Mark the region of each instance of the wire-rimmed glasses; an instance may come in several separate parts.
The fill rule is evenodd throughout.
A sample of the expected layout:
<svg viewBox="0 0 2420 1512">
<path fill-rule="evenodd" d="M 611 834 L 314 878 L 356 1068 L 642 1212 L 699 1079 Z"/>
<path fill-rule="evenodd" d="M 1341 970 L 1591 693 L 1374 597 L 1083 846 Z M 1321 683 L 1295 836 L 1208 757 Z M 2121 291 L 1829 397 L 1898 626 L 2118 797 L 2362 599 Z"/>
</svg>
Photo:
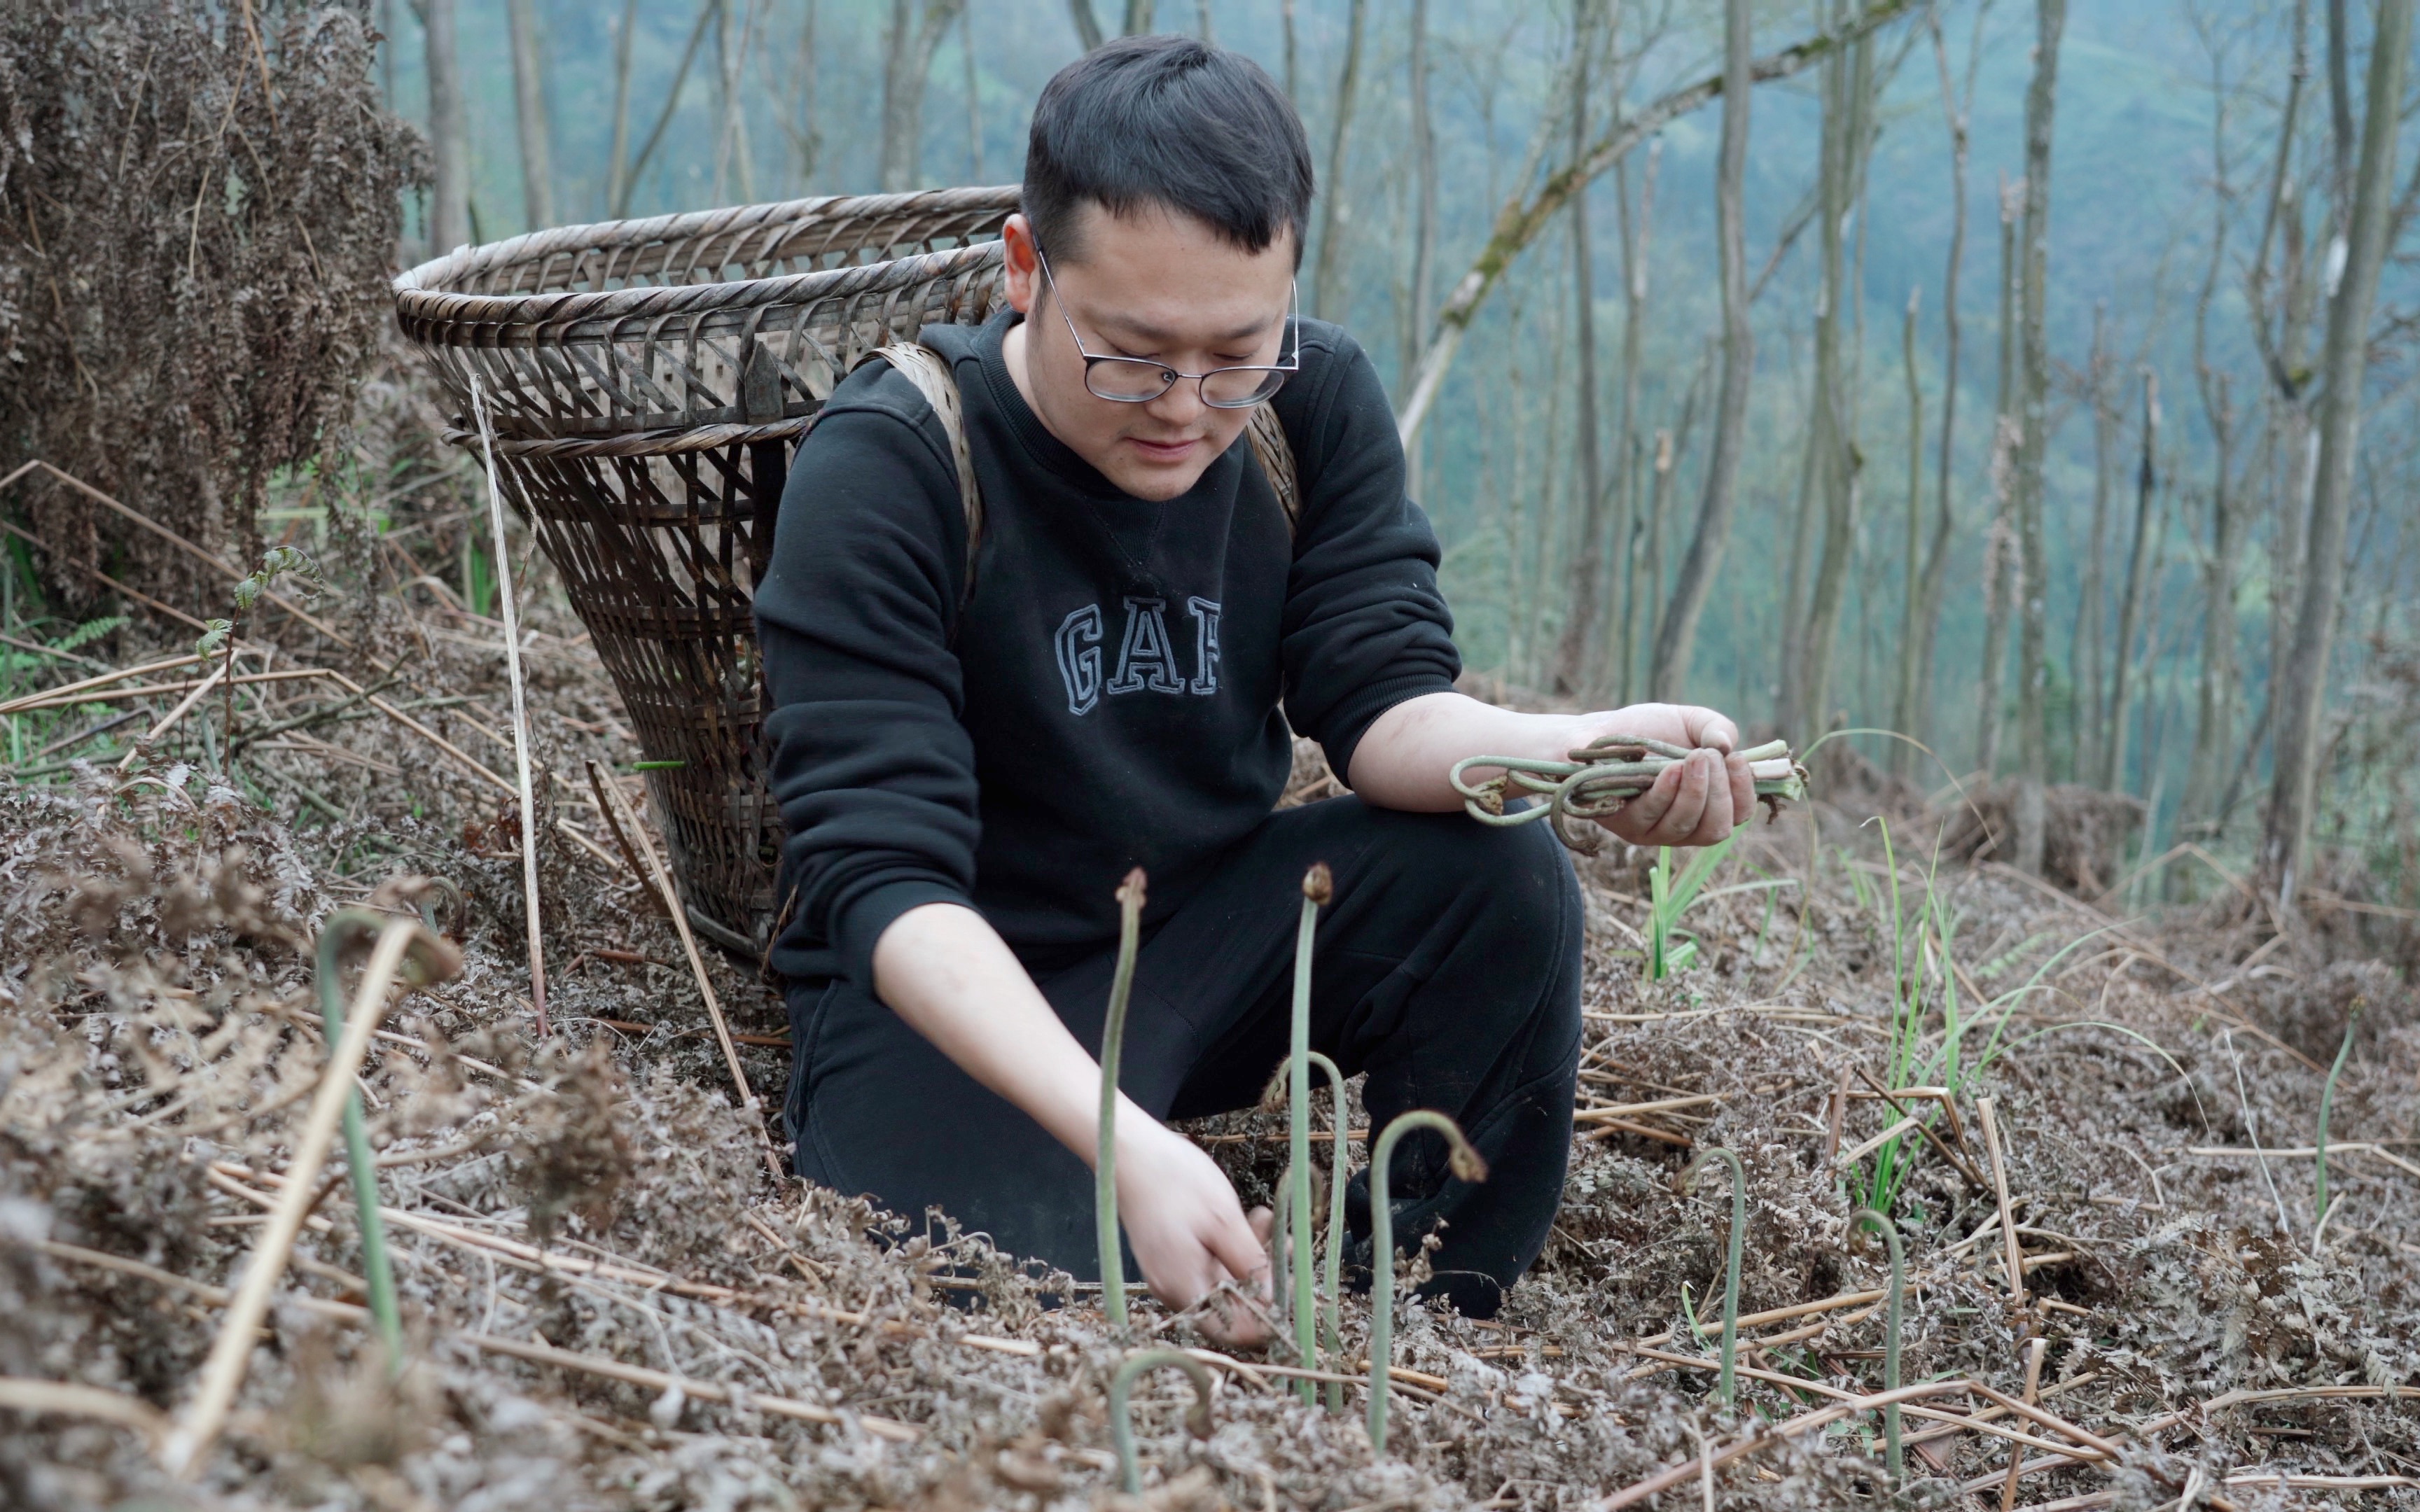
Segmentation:
<svg viewBox="0 0 2420 1512">
<path fill-rule="evenodd" d="M 1058 290 L 1048 262 L 1036 246 L 1036 255 L 1054 302 L 1058 305 L 1085 366 L 1086 389 L 1097 397 L 1113 402 L 1139 404 L 1158 399 L 1182 379 L 1195 379 L 1203 405 L 1221 409 L 1249 409 L 1273 396 L 1299 366 L 1298 290 L 1291 283 L 1287 326 L 1294 337 L 1292 361 L 1279 365 L 1224 365 L 1201 374 L 1185 373 L 1155 360 L 1094 354 L 1087 349 Z"/>
</svg>

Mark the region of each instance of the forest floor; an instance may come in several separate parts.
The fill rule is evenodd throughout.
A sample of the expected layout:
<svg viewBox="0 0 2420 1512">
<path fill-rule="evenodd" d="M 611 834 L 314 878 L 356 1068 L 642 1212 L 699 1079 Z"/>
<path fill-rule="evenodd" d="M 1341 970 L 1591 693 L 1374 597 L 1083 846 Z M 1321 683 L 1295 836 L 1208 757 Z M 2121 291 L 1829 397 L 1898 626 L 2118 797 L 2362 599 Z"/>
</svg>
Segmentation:
<svg viewBox="0 0 2420 1512">
<path fill-rule="evenodd" d="M 0 789 L 0 1377 L 97 1387 L 119 1407 L 24 1394 L 0 1440 L 0 1503 L 13 1507 L 719 1508 L 1094 1506 L 1115 1491 L 1104 1384 L 1137 1343 L 1201 1343 L 1148 1299 L 1120 1338 L 1089 1296 L 968 1238 L 767 1175 L 761 1119 L 741 1110 L 680 944 L 599 824 L 580 759 L 620 772 L 638 757 L 609 684 L 537 569 L 527 660 L 547 796 L 540 803 L 551 1036 L 531 1033 L 517 824 L 505 795 L 396 716 L 508 775 L 510 701 L 495 624 L 387 563 L 389 591 L 342 609 L 357 645 L 267 657 L 385 682 L 394 715 L 308 677 L 243 687 L 231 779 L 216 696 L 155 744 Z M 1683 918 L 1698 958 L 1664 981 L 1642 980 L 1652 913 L 1645 860 L 1618 847 L 1577 862 L 1590 903 L 1586 1057 L 1565 1203 L 1544 1258 L 1489 1322 L 1403 1303 L 1387 1452 L 1373 1454 L 1357 1381 L 1336 1411 L 1297 1399 L 1274 1360 L 1217 1354 L 1210 1436 L 1187 1434 L 1181 1376 L 1146 1376 L 1133 1415 L 1152 1507 L 1585 1508 L 1711 1448 L 1748 1450 L 1661 1493 L 1661 1505 L 2420 1506 L 2420 1001 L 2404 968 L 2362 953 L 2372 934 L 2272 927 L 2222 882 L 2214 902 L 2126 914 L 1986 863 L 1934 861 L 1932 838 L 1958 815 L 1847 779 L 1742 842 Z M 225 1433 L 187 1482 L 159 1469 L 156 1432 L 191 1397 L 326 1059 L 310 960 L 315 931 L 339 906 L 402 906 L 411 875 L 452 882 L 461 975 L 401 996 L 361 1079 L 407 1326 L 409 1368 L 390 1381 L 365 1329 L 354 1207 L 333 1180 L 287 1269 Z M 1883 1389 L 1885 1257 L 1849 1215 L 1886 1207 L 1907 1250 L 1902 1381 L 1945 1384 L 1905 1405 L 1906 1475 L 1886 1485 L 1879 1413 L 1858 1411 L 1800 1431 L 1826 1402 Z M 1713 1389 L 1730 1202 L 1719 1172 L 1683 1196 L 1674 1179 L 1693 1151 L 1722 1145 L 1745 1164 L 1738 1405 Z M 768 983 L 707 949 L 754 1095 L 777 1109 L 787 1076 L 786 1021 Z M 1192 1126 L 1257 1200 L 1284 1159 L 1280 1119 L 1252 1112 Z M 2325 1133 L 2331 1211 L 2317 1221 L 2320 1095 L 2351 1026 Z M 1924 1143 L 1874 1090 L 1932 1087 Z M 1342 1304 L 1346 1373 L 1366 1348 L 1367 1298 Z M 123 706 L 53 710 L 62 733 Z M 1958 1384 L 2039 1400 L 2030 1417 Z"/>
</svg>

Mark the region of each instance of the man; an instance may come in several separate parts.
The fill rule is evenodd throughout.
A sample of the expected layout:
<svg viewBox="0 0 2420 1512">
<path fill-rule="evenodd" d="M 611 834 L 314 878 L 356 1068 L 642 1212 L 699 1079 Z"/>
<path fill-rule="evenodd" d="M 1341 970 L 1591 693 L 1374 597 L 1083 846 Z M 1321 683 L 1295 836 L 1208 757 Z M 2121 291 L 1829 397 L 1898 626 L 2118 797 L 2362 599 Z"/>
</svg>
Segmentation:
<svg viewBox="0 0 2420 1512">
<path fill-rule="evenodd" d="M 927 328 L 955 378 L 983 512 L 973 564 L 948 432 L 908 377 L 875 362 L 838 387 L 797 459 L 757 606 L 771 699 L 772 788 L 788 827 L 782 890 L 792 910 L 773 960 L 789 980 L 795 1066 L 787 1114 L 801 1175 L 916 1217 L 934 1206 L 1009 1251 L 1096 1275 L 1093 1186 L 1101 1035 L 1117 927 L 1113 888 L 1132 866 L 1149 873 L 1148 910 L 1122 1066 L 1115 1176 L 1131 1261 L 1168 1306 L 1189 1309 L 1228 1281 L 1265 1288 L 1266 1230 L 1207 1156 L 1163 1122 L 1250 1104 L 1285 1054 L 1300 878 L 1316 860 L 1336 876 L 1314 957 L 1311 1042 L 1365 1083 L 1373 1123 L 1417 1105 L 1455 1117 L 1492 1167 L 1484 1185 L 1454 1180 L 1430 1134 L 1397 1160 L 1395 1231 L 1409 1244 L 1443 1225 L 1433 1288 L 1482 1316 L 1542 1248 L 1563 1182 L 1576 1065 L 1582 912 L 1570 866 L 1546 825 L 1491 829 L 1462 815 L 1447 770 L 1480 752 L 1554 758 L 1618 731 L 1700 748 L 1606 825 L 1634 843 L 1707 844 L 1748 814 L 1753 787 L 1730 722 L 1709 710 L 1655 705 L 1579 717 L 1512 714 L 1461 696 L 1434 533 L 1409 500 L 1390 407 L 1368 358 L 1342 330 L 1291 314 L 1313 176 L 1299 117 L 1257 65 L 1195 40 L 1159 36 L 1111 42 L 1062 70 L 1035 108 L 1020 214 L 1005 224 L 1007 310 L 981 328 Z M 1297 462 L 1299 517 L 1291 523 L 1242 435 L 1252 402 L 1270 396 Z M 1289 727 L 1317 740 L 1353 795 L 1272 813 L 1290 769 Z M 1367 1264 L 1367 1182 L 1357 1180 L 1349 1224 Z M 1204 1326 L 1240 1343 L 1259 1329 L 1233 1311 Z"/>
</svg>

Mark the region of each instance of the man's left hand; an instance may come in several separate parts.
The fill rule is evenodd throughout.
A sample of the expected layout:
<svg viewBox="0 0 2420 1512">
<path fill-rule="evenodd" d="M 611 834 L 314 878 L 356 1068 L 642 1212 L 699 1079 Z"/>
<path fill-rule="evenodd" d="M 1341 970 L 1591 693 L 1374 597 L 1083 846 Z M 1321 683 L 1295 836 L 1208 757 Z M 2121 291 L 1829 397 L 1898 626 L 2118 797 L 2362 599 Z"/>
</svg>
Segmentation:
<svg viewBox="0 0 2420 1512">
<path fill-rule="evenodd" d="M 1735 753 L 1739 743 L 1737 728 L 1730 719 L 1708 708 L 1668 704 L 1639 704 L 1590 718 L 1590 741 L 1620 735 L 1644 736 L 1692 749 L 1690 757 L 1663 771 L 1652 785 L 1599 824 L 1617 837 L 1637 846 L 1704 846 L 1721 841 L 1750 815 L 1756 801 L 1749 764 Z"/>
</svg>

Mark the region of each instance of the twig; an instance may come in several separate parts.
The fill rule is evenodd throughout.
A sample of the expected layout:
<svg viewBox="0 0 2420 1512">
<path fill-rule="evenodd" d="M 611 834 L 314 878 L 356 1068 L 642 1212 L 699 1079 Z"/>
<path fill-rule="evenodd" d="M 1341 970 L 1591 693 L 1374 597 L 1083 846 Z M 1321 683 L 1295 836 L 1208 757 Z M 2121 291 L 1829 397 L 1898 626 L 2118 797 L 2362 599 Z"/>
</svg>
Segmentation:
<svg viewBox="0 0 2420 1512">
<path fill-rule="evenodd" d="M 190 1476 L 225 1423 L 275 1287 L 314 1196 L 314 1185 L 394 983 L 407 952 L 419 943 L 435 962 L 437 974 L 451 975 L 452 948 L 429 935 L 415 919 L 398 918 L 383 929 L 364 976 L 342 1037 L 334 1045 L 302 1128 L 295 1140 L 284 1193 L 247 1264 L 194 1395 L 163 1447 L 162 1461 L 173 1475 Z"/>
<path fill-rule="evenodd" d="M 1896 1112 L 1912 1122 L 1915 1129 L 1978 1191 L 1989 1190 L 1989 1184 L 1962 1153 L 1950 1148 L 1929 1125 L 1916 1119 L 1897 1098 L 1860 1066 L 1854 1072 L 1873 1091 Z M 1955 1129 L 1955 1113 L 1952 1107 L 1949 1116 Z M 1942 1101 L 1945 1107 L 1950 1106 L 1945 1095 Z"/>
<path fill-rule="evenodd" d="M 2004 1240 L 2004 1254 L 2012 1318 L 2022 1316 L 2025 1306 L 2024 1270 L 2009 1193 L 1993 1096 L 1978 1098 L 1978 1108 Z"/>
<path fill-rule="evenodd" d="M 306 680 L 330 675 L 322 669 L 290 669 L 272 671 L 236 674 L 230 681 L 221 666 L 209 677 L 164 684 L 147 684 L 109 689 L 87 694 L 39 695 L 31 702 L 21 700 L 10 712 L 23 712 L 119 702 L 190 692 L 208 684 L 214 687 L 229 682 L 240 687 L 260 684 Z"/>
<path fill-rule="evenodd" d="M 786 1180 L 758 1111 L 760 1105 L 748 1082 L 717 995 L 711 983 L 672 882 L 646 834 L 617 788 L 599 779 L 593 761 L 588 766 L 592 782 L 610 814 L 617 811 L 628 825 L 616 825 L 617 835 L 625 829 L 634 838 L 646 864 L 645 879 L 651 882 L 682 943 L 687 959 L 705 1003 L 743 1110 L 751 1114 L 769 1172 L 777 1184 Z"/>
<path fill-rule="evenodd" d="M 221 667 L 196 684 L 190 692 L 147 733 L 138 737 L 117 764 L 117 771 L 126 771 L 148 748 L 195 706 L 225 674 L 225 669 Z"/>
<path fill-rule="evenodd" d="M 59 697 L 136 677 L 184 668 L 205 659 L 197 656 L 188 655 L 164 660 L 110 671 L 76 682 L 27 694 L 0 704 L 0 715 L 15 713 L 39 705 Z"/>
<path fill-rule="evenodd" d="M 2037 1335 L 2028 1342 L 2024 1378 L 2024 1400 L 2029 1406 L 2038 1400 L 2040 1372 L 2048 1342 L 2044 1336 Z M 2002 1493 L 2002 1512 L 2014 1512 L 2020 1487 L 2022 1454 L 2012 1450 Z M 2005 1409 L 2016 1411 L 2013 1403 L 2000 1403 Z"/>
<path fill-rule="evenodd" d="M 765 1413 L 819 1425 L 846 1427 L 852 1423 L 873 1436 L 897 1443 L 914 1443 L 923 1431 L 916 1426 L 883 1417 L 851 1413 L 780 1396 L 736 1391 L 731 1387 L 552 1348 L 482 1335 L 462 1335 L 458 1339 L 483 1351 L 509 1356 L 534 1364 L 582 1372 L 662 1393 L 677 1391 L 684 1397 L 723 1403 L 743 1396 L 746 1404 Z"/>
<path fill-rule="evenodd" d="M 110 671 L 107 664 L 77 654 L 0 633 L 0 644 L 24 651 L 94 669 L 101 671 Z"/>
<path fill-rule="evenodd" d="M 0 1410 L 77 1416 L 114 1424 L 133 1429 L 155 1445 L 168 1430 L 168 1418 L 138 1397 L 74 1382 L 15 1377 L 0 1377 Z"/>
<path fill-rule="evenodd" d="M 1774 1445 L 1857 1412 L 1925 1397 L 1964 1392 L 1970 1384 L 1962 1380 L 1920 1383 L 1895 1391 L 1852 1398 L 1769 1427 L 1760 1423 L 1744 1438 L 1668 1469 L 1590 1504 L 1590 1512 L 1618 1512 L 1619 1508 L 1637 1504 L 1677 1484 L 1701 1474 L 1700 1464 L 1718 1465 Z"/>
<path fill-rule="evenodd" d="M 503 638 L 512 698 L 514 749 L 516 756 L 532 999 L 538 1036 L 545 1037 L 549 1028 L 530 739 L 524 679 L 520 664 L 517 611 L 490 420 L 475 363 L 469 370 L 471 407 L 477 422 L 486 462 L 485 470 L 495 562 L 499 564 L 498 582 Z M 752 1104 L 742 1083 L 743 1102 Z"/>
<path fill-rule="evenodd" d="M 603 788 L 609 779 L 602 776 L 594 760 L 586 762 L 586 769 L 598 809 L 609 832 L 633 877 L 641 883 L 642 892 L 652 911 L 662 917 L 669 917 L 662 899 L 651 884 L 648 871 L 641 865 L 635 849 L 620 824 L 615 805 L 608 800 Z"/>
<path fill-rule="evenodd" d="M 2182 1153 L 2204 1158 L 2247 1158 L 2263 1159 L 2315 1158 L 2319 1152 L 2317 1147 L 2255 1149 L 2250 1147 L 2187 1147 Z M 2333 1142 L 2327 1148 L 2332 1155 L 2366 1153 L 2415 1177 L 2420 1177 L 2420 1165 L 2369 1142 Z"/>
<path fill-rule="evenodd" d="M 1591 1142 L 1606 1138 L 1614 1134 L 1628 1134 L 1654 1141 L 1686 1149 L 1695 1144 L 1688 1136 L 1626 1119 L 1612 1118 L 1601 1118 L 1593 1120 L 1597 1127 L 1581 1136 L 1582 1142 Z"/>
</svg>

